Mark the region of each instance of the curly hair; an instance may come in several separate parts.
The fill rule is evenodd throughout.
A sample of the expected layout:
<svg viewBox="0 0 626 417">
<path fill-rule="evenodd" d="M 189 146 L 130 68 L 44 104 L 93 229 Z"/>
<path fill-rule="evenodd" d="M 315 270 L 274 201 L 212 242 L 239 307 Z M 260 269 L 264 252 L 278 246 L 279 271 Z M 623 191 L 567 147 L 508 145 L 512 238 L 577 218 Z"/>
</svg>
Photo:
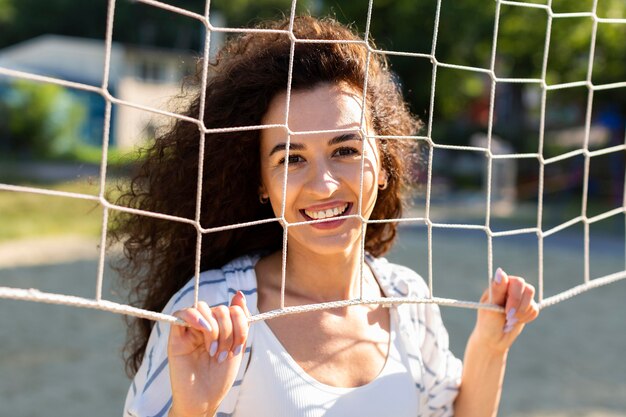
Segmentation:
<svg viewBox="0 0 626 417">
<path fill-rule="evenodd" d="M 294 50 L 291 89 L 312 89 L 320 83 L 347 83 L 362 92 L 367 73 L 366 107 L 374 133 L 383 136 L 403 136 L 413 134 L 420 128 L 420 121 L 411 115 L 383 55 L 368 52 L 367 47 L 351 29 L 330 18 L 318 19 L 308 16 L 294 18 L 292 32 L 297 39 L 344 41 L 349 42 L 296 42 Z M 228 41 L 211 64 L 205 92 L 205 109 L 202 119 L 207 129 L 259 125 L 273 97 L 287 89 L 292 41 L 287 33 L 255 32 L 241 35 Z M 123 284 L 130 289 L 129 302 L 147 310 L 161 311 L 173 294 L 193 276 L 198 231 L 190 224 L 119 212 L 110 237 L 124 242 L 124 259 L 116 266 Z M 200 223 L 202 227 L 209 228 L 275 217 L 270 206 L 259 203 L 258 192 L 260 183 L 259 129 L 205 134 Z M 197 123 L 179 120 L 144 151 L 145 155 L 129 185 L 116 203 L 124 206 L 191 219 L 195 218 L 200 135 Z M 236 257 L 256 251 L 273 251 L 281 249 L 283 229 L 277 221 L 258 225 L 202 234 L 200 270 L 218 268 Z M 378 142 L 388 179 L 388 187 L 380 192 L 370 219 L 391 219 L 401 217 L 410 153 L 408 141 L 381 138 Z M 133 376 L 141 363 L 153 323 L 144 319 L 131 318 L 125 349 L 126 371 Z M 365 249 L 374 256 L 380 256 L 389 250 L 396 236 L 396 223 L 372 223 L 367 227 Z M 259 28 L 289 31 L 289 19 L 265 22 Z M 199 94 L 183 113 L 193 119 L 199 117 L 200 99 Z"/>
</svg>

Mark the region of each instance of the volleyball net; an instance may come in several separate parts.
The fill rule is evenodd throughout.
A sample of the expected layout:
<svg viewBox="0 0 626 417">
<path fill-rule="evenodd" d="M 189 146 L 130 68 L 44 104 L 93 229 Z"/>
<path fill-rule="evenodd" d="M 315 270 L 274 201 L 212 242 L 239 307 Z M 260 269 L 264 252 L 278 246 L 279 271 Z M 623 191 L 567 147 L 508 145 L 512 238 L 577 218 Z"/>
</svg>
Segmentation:
<svg viewBox="0 0 626 417">
<path fill-rule="evenodd" d="M 338 131 L 294 132 L 288 127 L 290 88 L 288 88 L 284 124 L 268 126 L 243 126 L 224 128 L 206 128 L 202 116 L 206 110 L 205 96 L 208 74 L 208 61 L 212 33 L 236 33 L 272 32 L 288 36 L 291 42 L 291 54 L 288 85 L 291 86 L 291 74 L 295 46 L 300 43 L 330 42 L 325 40 L 298 39 L 291 30 L 296 12 L 296 0 L 291 3 L 290 26 L 287 30 L 251 29 L 219 27 L 211 23 L 209 1 L 203 15 L 154 0 L 136 0 L 140 3 L 191 18 L 202 24 L 206 30 L 203 54 L 199 114 L 194 118 L 125 100 L 111 94 L 109 84 L 113 31 L 116 1 L 109 0 L 106 25 L 104 72 L 101 86 L 89 85 L 0 67 L 0 76 L 51 84 L 98 94 L 105 102 L 103 136 L 98 195 L 65 192 L 11 184 L 0 184 L 0 190 L 91 201 L 100 205 L 103 210 L 95 293 L 93 299 L 20 288 L 0 287 L 0 298 L 48 303 L 95 309 L 172 323 L 182 323 L 174 317 L 103 299 L 102 289 L 106 257 L 105 253 L 110 212 L 115 211 L 188 224 L 195 228 L 197 237 L 195 260 L 195 301 L 197 305 L 200 282 L 200 265 L 203 235 L 270 222 L 278 222 L 283 228 L 283 244 L 281 304 L 279 309 L 253 316 L 251 322 L 295 313 L 361 304 L 436 303 L 442 305 L 503 311 L 501 307 L 490 304 L 434 296 L 433 231 L 440 229 L 472 230 L 484 233 L 487 240 L 488 272 L 484 282 L 487 286 L 494 272 L 493 250 L 495 238 L 524 235 L 536 236 L 538 251 L 538 301 L 540 308 L 551 306 L 589 290 L 626 278 L 626 269 L 607 275 L 592 278 L 590 272 L 590 226 L 606 219 L 626 216 L 626 198 L 619 207 L 591 216 L 588 209 L 591 158 L 612 154 L 623 154 L 626 150 L 626 143 L 595 149 L 589 147 L 594 94 L 600 91 L 626 88 L 626 81 L 597 85 L 592 80 L 597 31 L 600 24 L 626 25 L 626 19 L 598 17 L 596 0 L 589 12 L 554 13 L 551 0 L 544 4 L 496 0 L 490 63 L 487 68 L 459 65 L 440 61 L 436 55 L 441 11 L 441 0 L 437 1 L 431 53 L 418 53 L 378 49 L 369 41 L 373 1 L 369 0 L 366 25 L 361 43 L 367 51 L 368 61 L 373 54 L 426 59 L 432 64 L 432 73 L 429 110 L 424 135 L 400 137 L 370 136 L 375 140 L 413 140 L 424 144 L 428 150 L 425 189 L 425 208 L 423 216 L 378 220 L 369 220 L 362 215 L 360 203 L 357 212 L 346 217 L 360 220 L 364 232 L 367 224 L 379 222 L 397 222 L 423 225 L 427 230 L 428 266 L 427 282 L 430 290 L 429 298 L 363 298 L 363 274 L 361 270 L 361 289 L 359 298 L 298 306 L 286 306 L 284 301 L 289 229 L 326 220 L 291 223 L 285 218 L 285 198 L 287 187 L 289 157 L 285 158 L 281 215 L 274 218 L 210 228 L 201 225 L 204 147 L 205 134 L 280 127 L 287 131 L 287 153 L 290 139 L 302 134 L 333 133 Z M 190 219 L 125 207 L 110 201 L 106 198 L 108 152 L 111 135 L 112 105 L 124 106 L 194 124 L 198 127 L 199 161 L 195 218 Z M 433 119 L 438 72 L 445 68 L 486 76 L 490 82 L 489 114 L 485 146 L 460 146 L 438 143 L 433 137 Z M 436 149 L 476 153 L 486 157 L 486 211 L 484 225 L 437 223 L 432 212 L 434 154 Z M 546 13 L 547 25 L 540 78 L 503 78 L 496 74 L 497 48 L 502 6 L 534 9 Z M 501 153 L 492 151 L 496 87 L 499 83 L 518 83 L 536 86 L 540 91 L 539 141 L 537 153 Z M 497 231 L 492 227 L 493 163 L 523 159 L 537 161 L 539 168 L 538 181 L 537 226 Z M 586 80 L 549 85 L 546 76 L 551 43 L 552 23 L 557 19 L 587 18 L 592 20 L 592 27 Z M 585 113 L 584 140 L 582 147 L 547 159 L 544 154 L 547 93 L 572 88 L 587 88 L 587 101 Z M 544 297 L 544 239 L 575 225 L 582 225 L 584 233 L 584 257 L 580 283 L 552 296 Z M 579 215 L 550 228 L 543 228 L 545 170 L 547 166 L 576 157 L 584 159 L 581 211 Z M 366 138 L 365 117 L 361 114 L 361 134 Z M 361 169 L 360 196 L 363 191 L 363 163 Z M 365 246 L 362 238 L 361 257 L 365 259 Z M 367 97 L 363 93 L 363 109 Z"/>
</svg>

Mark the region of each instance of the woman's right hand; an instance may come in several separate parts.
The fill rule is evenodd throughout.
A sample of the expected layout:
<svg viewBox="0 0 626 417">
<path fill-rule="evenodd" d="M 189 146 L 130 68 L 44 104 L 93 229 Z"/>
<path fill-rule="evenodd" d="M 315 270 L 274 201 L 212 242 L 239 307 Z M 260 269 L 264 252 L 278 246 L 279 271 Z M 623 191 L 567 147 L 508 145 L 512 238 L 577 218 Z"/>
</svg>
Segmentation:
<svg viewBox="0 0 626 417">
<path fill-rule="evenodd" d="M 169 417 L 212 417 L 234 382 L 241 363 L 249 328 L 248 320 L 249 314 L 244 295 L 238 291 L 233 298 L 230 307 L 220 306 L 210 308 L 205 302 L 198 302 L 198 308 L 190 308 L 177 311 L 174 315 L 189 324 L 190 327 L 171 325 L 168 343 L 168 355 L 171 387 L 173 399 Z"/>
</svg>

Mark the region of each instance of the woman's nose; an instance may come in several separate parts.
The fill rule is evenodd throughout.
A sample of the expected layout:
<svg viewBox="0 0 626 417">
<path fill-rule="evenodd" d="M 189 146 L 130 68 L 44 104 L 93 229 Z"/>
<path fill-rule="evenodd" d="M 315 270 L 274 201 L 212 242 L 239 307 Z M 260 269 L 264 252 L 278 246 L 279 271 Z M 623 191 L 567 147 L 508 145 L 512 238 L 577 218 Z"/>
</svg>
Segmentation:
<svg viewBox="0 0 626 417">
<path fill-rule="evenodd" d="M 320 164 L 312 169 L 306 184 L 308 191 L 319 198 L 327 198 L 333 195 L 339 187 L 339 182 L 335 173 L 325 164 Z"/>
</svg>

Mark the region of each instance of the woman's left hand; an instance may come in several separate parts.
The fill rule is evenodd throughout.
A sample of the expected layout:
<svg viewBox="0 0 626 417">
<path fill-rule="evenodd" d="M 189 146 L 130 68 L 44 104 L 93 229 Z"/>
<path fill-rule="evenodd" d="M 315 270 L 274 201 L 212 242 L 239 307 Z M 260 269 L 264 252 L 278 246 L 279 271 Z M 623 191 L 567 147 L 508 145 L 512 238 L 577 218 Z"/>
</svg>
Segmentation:
<svg viewBox="0 0 626 417">
<path fill-rule="evenodd" d="M 499 267 L 491 283 L 492 293 L 491 303 L 505 307 L 505 314 L 483 309 L 478 310 L 477 324 L 471 337 L 484 346 L 502 352 L 507 351 L 522 331 L 525 324 L 534 320 L 539 315 L 539 308 L 534 300 L 535 288 L 520 277 L 509 276 L 504 272 Z M 483 294 L 480 300 L 481 303 L 489 303 L 489 288 Z"/>
</svg>

